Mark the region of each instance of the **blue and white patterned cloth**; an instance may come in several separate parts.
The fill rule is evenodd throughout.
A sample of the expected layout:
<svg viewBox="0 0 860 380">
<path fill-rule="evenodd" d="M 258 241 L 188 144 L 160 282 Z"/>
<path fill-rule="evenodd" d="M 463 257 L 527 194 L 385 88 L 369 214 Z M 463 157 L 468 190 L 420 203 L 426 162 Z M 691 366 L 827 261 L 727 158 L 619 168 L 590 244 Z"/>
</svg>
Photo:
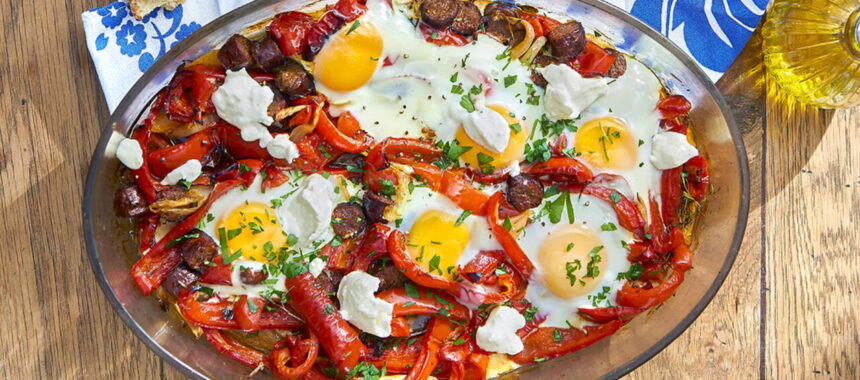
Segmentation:
<svg viewBox="0 0 860 380">
<path fill-rule="evenodd" d="M 160 8 L 139 22 L 132 16 L 125 1 L 120 1 L 84 12 L 82 18 L 88 49 L 95 65 L 109 109 L 113 111 L 121 99 L 143 72 L 147 69 L 171 47 L 203 25 L 223 14 L 251 0 L 187 0 L 171 12 Z M 604 0 L 629 12 L 672 40 L 695 59 L 715 82 L 740 53 L 764 12 L 768 0 Z"/>
</svg>

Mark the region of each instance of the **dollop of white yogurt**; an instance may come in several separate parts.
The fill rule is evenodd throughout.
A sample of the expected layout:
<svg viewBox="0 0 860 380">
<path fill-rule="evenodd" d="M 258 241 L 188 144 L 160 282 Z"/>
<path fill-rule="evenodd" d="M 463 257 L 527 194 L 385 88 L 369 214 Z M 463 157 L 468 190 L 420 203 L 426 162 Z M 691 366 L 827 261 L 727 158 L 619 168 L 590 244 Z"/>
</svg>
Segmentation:
<svg viewBox="0 0 860 380">
<path fill-rule="evenodd" d="M 118 145 L 116 152 L 117 157 L 121 163 L 130 169 L 135 170 L 140 169 L 142 166 L 144 161 L 143 157 L 143 153 L 139 143 L 135 139 L 123 138 Z"/>
<path fill-rule="evenodd" d="M 298 238 L 297 247 L 304 248 L 316 242 L 326 241 L 333 236 L 333 230 L 331 226 L 331 214 L 338 196 L 334 191 L 334 184 L 319 174 L 313 174 L 308 176 L 296 191 L 295 195 L 289 199 L 288 203 L 283 205 L 276 210 L 279 221 L 285 233 L 294 235 Z"/>
<path fill-rule="evenodd" d="M 658 169 L 665 170 L 675 168 L 685 163 L 685 162 L 699 154 L 697 148 L 690 144 L 685 134 L 674 132 L 660 132 L 653 136 L 652 141 L 652 149 L 650 159 L 653 166 Z"/>
<path fill-rule="evenodd" d="M 379 337 L 388 337 L 391 333 L 391 324 L 393 308 L 392 304 L 375 297 L 375 293 L 380 283 L 379 279 L 362 271 L 354 271 L 344 276 L 340 284 L 337 295 L 341 308 L 341 315 L 348 321 L 363 331 Z"/>
<path fill-rule="evenodd" d="M 452 115 L 463 127 L 466 133 L 470 138 L 483 147 L 493 152 L 498 153 L 504 152 L 508 144 L 510 137 L 510 128 L 506 119 L 499 113 L 481 104 L 474 104 L 474 112 L 469 112 L 457 104 L 452 107 Z"/>
<path fill-rule="evenodd" d="M 268 106 L 273 102 L 274 92 L 267 86 L 261 85 L 249 75 L 244 68 L 237 71 L 227 70 L 225 81 L 212 95 L 212 100 L 219 117 L 240 129 L 242 139 L 249 142 L 258 141 L 261 148 L 265 148 L 273 138 L 265 127 L 275 121 L 268 114 Z"/>
<path fill-rule="evenodd" d="M 318 277 L 322 272 L 325 267 L 326 262 L 319 258 L 315 258 L 315 259 L 311 261 L 308 265 L 308 270 L 314 277 Z"/>
<path fill-rule="evenodd" d="M 162 185 L 176 185 L 179 181 L 183 180 L 191 182 L 197 179 L 202 173 L 202 165 L 200 161 L 195 159 L 187 161 L 182 165 L 174 169 L 165 176 L 161 182 Z"/>
<path fill-rule="evenodd" d="M 500 306 L 492 310 L 485 324 L 477 329 L 476 334 L 476 342 L 480 348 L 490 352 L 502 353 L 510 355 L 514 355 L 522 351 L 524 347 L 522 341 L 516 333 L 520 328 L 524 327 L 526 322 L 524 317 L 516 310 L 507 306 Z"/>
<path fill-rule="evenodd" d="M 289 163 L 291 163 L 300 155 L 296 144 L 292 142 L 287 134 L 277 134 L 272 140 L 267 143 L 266 148 L 268 152 L 272 157 L 285 160 Z"/>
<path fill-rule="evenodd" d="M 548 118 L 554 121 L 577 118 L 583 110 L 607 93 L 608 89 L 607 80 L 603 78 L 584 78 L 577 72 L 567 65 L 549 65 L 538 70 L 548 82 L 544 99 L 544 103 Z"/>
</svg>

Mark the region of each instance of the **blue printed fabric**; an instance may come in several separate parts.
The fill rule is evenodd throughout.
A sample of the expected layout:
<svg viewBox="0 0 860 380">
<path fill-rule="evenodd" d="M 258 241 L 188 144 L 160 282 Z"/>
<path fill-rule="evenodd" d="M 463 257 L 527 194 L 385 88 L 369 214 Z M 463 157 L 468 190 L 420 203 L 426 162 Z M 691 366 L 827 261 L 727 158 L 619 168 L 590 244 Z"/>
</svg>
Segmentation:
<svg viewBox="0 0 860 380">
<path fill-rule="evenodd" d="M 83 12 L 82 18 L 88 49 L 95 65 L 109 109 L 113 110 L 138 78 L 174 45 L 209 21 L 251 0 L 188 0 L 170 12 L 160 8 L 141 20 L 135 20 L 124 0 Z M 768 0 L 605 0 L 629 12 L 672 40 L 695 59 L 715 82 L 723 74 L 743 48 L 762 16 Z"/>
</svg>

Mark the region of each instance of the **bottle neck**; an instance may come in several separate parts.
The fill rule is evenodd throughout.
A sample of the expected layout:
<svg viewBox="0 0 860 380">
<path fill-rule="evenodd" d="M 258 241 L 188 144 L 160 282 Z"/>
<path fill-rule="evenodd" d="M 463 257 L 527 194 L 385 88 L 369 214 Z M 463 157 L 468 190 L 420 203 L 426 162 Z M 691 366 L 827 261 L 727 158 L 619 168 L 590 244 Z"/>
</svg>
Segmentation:
<svg viewBox="0 0 860 380">
<path fill-rule="evenodd" d="M 845 41 L 847 44 L 849 49 L 857 59 L 860 59 L 860 8 L 858 8 L 849 15 L 845 27 Z"/>
</svg>

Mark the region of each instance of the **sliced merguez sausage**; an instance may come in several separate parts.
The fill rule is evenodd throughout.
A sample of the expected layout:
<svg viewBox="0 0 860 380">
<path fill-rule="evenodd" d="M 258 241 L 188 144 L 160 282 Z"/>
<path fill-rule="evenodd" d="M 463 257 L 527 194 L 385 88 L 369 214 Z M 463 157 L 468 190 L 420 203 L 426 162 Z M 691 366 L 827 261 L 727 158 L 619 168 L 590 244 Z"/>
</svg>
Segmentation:
<svg viewBox="0 0 860 380">
<path fill-rule="evenodd" d="M 485 8 L 483 20 L 486 33 L 500 42 L 506 45 L 514 44 L 519 39 L 521 40 L 524 34 L 523 27 L 516 22 L 516 11 L 510 4 L 503 2 L 495 2 L 490 4 Z"/>
<path fill-rule="evenodd" d="M 254 65 L 254 57 L 252 53 L 252 42 L 247 38 L 239 34 L 233 34 L 227 41 L 218 52 L 217 57 L 223 67 L 229 70 L 237 70 Z"/>
<path fill-rule="evenodd" d="M 530 77 L 533 82 L 537 85 L 541 87 L 546 87 L 548 83 L 541 73 L 534 69 L 538 67 L 543 67 L 547 66 L 551 64 L 558 64 L 557 60 L 547 55 L 538 55 L 533 61 L 533 66 Z"/>
<path fill-rule="evenodd" d="M 285 62 L 286 58 L 282 53 L 276 41 L 267 34 L 264 38 L 254 42 L 252 48 L 252 55 L 258 67 L 265 71 L 270 72 Z"/>
<path fill-rule="evenodd" d="M 260 283 L 265 280 L 268 276 L 263 271 L 251 268 L 242 268 L 240 271 L 240 279 L 242 283 L 249 285 L 256 285 Z"/>
<path fill-rule="evenodd" d="M 178 242 L 176 246 L 181 256 L 187 265 L 192 269 L 199 272 L 203 272 L 208 268 L 207 263 L 211 261 L 220 250 L 211 237 L 198 229 L 195 229 L 189 232 L 190 236 L 196 234 L 196 237 L 192 237 L 186 238 Z"/>
<path fill-rule="evenodd" d="M 366 160 L 364 155 L 357 153 L 345 153 L 340 155 L 331 162 L 329 166 L 337 168 L 342 168 L 347 169 L 351 167 L 355 170 L 363 170 L 365 165 Z"/>
<path fill-rule="evenodd" d="M 580 22 L 575 21 L 571 21 L 560 25 L 551 30 L 547 35 L 548 41 L 553 50 L 553 53 L 556 57 L 564 59 L 571 59 L 579 55 L 585 47 L 586 43 L 586 38 L 584 30 Z"/>
<path fill-rule="evenodd" d="M 473 3 L 469 1 L 460 2 L 459 11 L 450 27 L 451 30 L 459 34 L 466 36 L 472 35 L 480 28 L 482 21 L 482 16 L 478 7 Z"/>
<path fill-rule="evenodd" d="M 315 89 L 313 78 L 305 69 L 301 64 L 291 59 L 287 59 L 284 65 L 277 68 L 275 72 L 275 83 L 278 89 L 289 99 L 297 99 L 311 94 Z"/>
<path fill-rule="evenodd" d="M 135 217 L 144 214 L 149 210 L 147 203 L 144 198 L 142 191 L 139 186 L 133 183 L 129 183 L 119 187 L 115 196 L 114 201 L 115 211 L 118 216 L 123 217 Z"/>
<path fill-rule="evenodd" d="M 419 8 L 422 20 L 429 25 L 439 29 L 444 29 L 451 25 L 458 14 L 461 0 L 424 0 L 421 4 Z"/>
<path fill-rule="evenodd" d="M 368 270 L 368 273 L 380 279 L 380 284 L 378 290 L 380 292 L 397 288 L 402 288 L 409 279 L 400 270 L 389 261 L 387 263 L 383 261 L 379 260 Z"/>
<path fill-rule="evenodd" d="M 201 275 L 192 270 L 184 264 L 181 264 L 170 273 L 162 285 L 167 292 L 176 297 L 180 292 L 196 282 Z"/>
<path fill-rule="evenodd" d="M 543 186 L 538 180 L 527 174 L 521 174 L 509 177 L 507 184 L 506 200 L 516 209 L 522 212 L 540 205 L 543 197 Z"/>
<path fill-rule="evenodd" d="M 369 223 L 388 223 L 384 216 L 385 208 L 393 204 L 393 201 L 370 191 L 366 191 L 364 196 L 363 207 Z"/>
<path fill-rule="evenodd" d="M 606 49 L 606 51 L 614 56 L 615 60 L 611 66 L 606 76 L 613 78 L 617 78 L 625 73 L 627 68 L 626 59 L 623 54 L 614 49 Z"/>
<path fill-rule="evenodd" d="M 363 231 L 366 224 L 366 217 L 362 206 L 356 203 L 349 202 L 337 204 L 332 213 L 332 228 L 336 234 L 344 238 L 349 238 Z"/>
</svg>

